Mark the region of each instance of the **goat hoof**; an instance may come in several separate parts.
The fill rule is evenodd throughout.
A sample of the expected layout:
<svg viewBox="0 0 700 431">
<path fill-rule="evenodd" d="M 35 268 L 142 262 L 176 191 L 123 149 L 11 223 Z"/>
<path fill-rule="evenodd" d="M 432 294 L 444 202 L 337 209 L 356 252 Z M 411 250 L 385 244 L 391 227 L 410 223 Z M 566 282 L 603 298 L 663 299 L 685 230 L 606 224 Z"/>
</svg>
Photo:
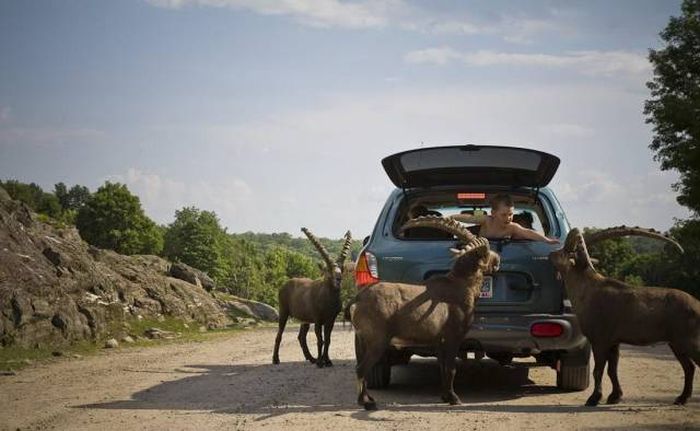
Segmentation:
<svg viewBox="0 0 700 431">
<path fill-rule="evenodd" d="M 585 406 L 592 407 L 593 407 L 597 406 L 602 396 L 602 394 L 597 393 L 593 393 L 588 399 L 585 404 Z"/>
<path fill-rule="evenodd" d="M 280 361 L 278 358 L 273 358 L 272 363 L 272 364 L 277 365 L 281 362 Z"/>
<path fill-rule="evenodd" d="M 333 365 L 333 364 L 330 359 L 326 359 L 325 364 L 325 366 L 330 367 L 334 366 Z"/>
<path fill-rule="evenodd" d="M 607 399 L 607 404 L 618 404 L 620 401 L 622 397 L 622 394 L 620 393 L 611 393 Z"/>
<path fill-rule="evenodd" d="M 364 409 L 368 411 L 377 410 L 377 406 L 375 401 L 373 400 L 372 400 L 364 403 Z"/>
<path fill-rule="evenodd" d="M 460 405 L 462 404 L 460 399 L 459 398 L 456 394 L 446 394 L 441 396 L 441 399 L 445 402 L 449 403 L 451 405 Z"/>
<path fill-rule="evenodd" d="M 675 405 L 685 405 L 686 403 L 688 398 L 686 397 L 680 396 L 676 398 L 674 402 Z"/>
<path fill-rule="evenodd" d="M 323 361 L 316 361 L 316 366 L 319 368 L 323 368 L 325 365 Z"/>
</svg>

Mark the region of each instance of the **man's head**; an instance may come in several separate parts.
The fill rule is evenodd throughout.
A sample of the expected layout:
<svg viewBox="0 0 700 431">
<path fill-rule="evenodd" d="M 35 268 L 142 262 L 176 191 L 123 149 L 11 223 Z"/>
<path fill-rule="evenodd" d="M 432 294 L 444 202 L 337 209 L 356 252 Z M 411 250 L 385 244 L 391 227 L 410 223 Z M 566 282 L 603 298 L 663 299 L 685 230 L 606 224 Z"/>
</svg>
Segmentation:
<svg viewBox="0 0 700 431">
<path fill-rule="evenodd" d="M 492 215 L 496 221 L 505 225 L 511 223 L 513 219 L 514 207 L 514 203 L 510 195 L 506 194 L 498 194 L 493 197 L 490 202 L 491 204 L 491 211 Z"/>
</svg>

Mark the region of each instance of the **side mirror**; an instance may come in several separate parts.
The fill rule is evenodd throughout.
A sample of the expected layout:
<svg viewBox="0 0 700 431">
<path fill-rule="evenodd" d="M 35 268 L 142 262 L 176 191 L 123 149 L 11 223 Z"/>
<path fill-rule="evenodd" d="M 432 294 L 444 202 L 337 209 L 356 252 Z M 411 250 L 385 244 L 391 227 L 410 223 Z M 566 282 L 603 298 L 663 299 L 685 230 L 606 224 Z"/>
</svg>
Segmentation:
<svg viewBox="0 0 700 431">
<path fill-rule="evenodd" d="M 362 243 L 363 248 L 368 242 L 370 238 L 370 236 L 366 236 L 363 240 Z"/>
</svg>

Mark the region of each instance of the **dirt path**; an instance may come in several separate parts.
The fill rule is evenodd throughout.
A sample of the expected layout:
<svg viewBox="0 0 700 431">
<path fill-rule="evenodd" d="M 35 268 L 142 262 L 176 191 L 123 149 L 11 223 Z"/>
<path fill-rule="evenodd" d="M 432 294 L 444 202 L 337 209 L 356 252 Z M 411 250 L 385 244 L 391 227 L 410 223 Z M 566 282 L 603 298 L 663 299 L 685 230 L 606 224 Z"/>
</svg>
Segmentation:
<svg viewBox="0 0 700 431">
<path fill-rule="evenodd" d="M 458 370 L 457 391 L 465 404 L 451 407 L 440 402 L 436 362 L 419 359 L 393 369 L 391 389 L 372 392 L 380 405 L 380 411 L 364 412 L 355 405 L 353 332 L 337 327 L 330 352 L 336 367 L 322 370 L 304 362 L 292 327 L 287 330 L 280 355 L 283 364 L 276 366 L 270 364 L 275 331 L 269 327 L 229 335 L 204 342 L 118 350 L 78 360 L 66 360 L 30 367 L 13 376 L 0 376 L 0 429 L 84 429 L 99 430 L 164 429 L 221 430 L 250 429 L 286 430 L 367 429 L 505 430 L 520 429 L 700 429 L 700 392 L 683 408 L 671 404 L 682 388 L 682 371 L 667 347 L 623 349 L 620 374 L 625 394 L 622 404 L 591 409 L 582 406 L 589 392 L 561 393 L 554 388 L 555 373 L 547 368 L 502 368 L 489 361 L 478 363 L 471 361 Z M 611 385 L 606 382 L 604 389 L 606 397 Z"/>
</svg>

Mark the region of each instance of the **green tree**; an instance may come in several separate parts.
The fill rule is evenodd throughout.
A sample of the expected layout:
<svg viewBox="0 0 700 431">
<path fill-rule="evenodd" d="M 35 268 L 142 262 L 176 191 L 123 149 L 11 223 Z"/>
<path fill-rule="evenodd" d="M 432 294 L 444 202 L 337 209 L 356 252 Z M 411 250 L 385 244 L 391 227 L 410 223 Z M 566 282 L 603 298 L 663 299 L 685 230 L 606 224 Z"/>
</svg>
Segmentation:
<svg viewBox="0 0 700 431">
<path fill-rule="evenodd" d="M 15 180 L 8 180 L 0 184 L 8 193 L 14 199 L 25 203 L 35 212 L 49 216 L 53 218 L 60 218 L 62 209 L 59 201 L 54 194 L 44 192 L 42 188 L 35 183 L 26 184 Z"/>
<path fill-rule="evenodd" d="M 634 251 L 628 239 L 622 238 L 615 238 L 600 242 L 590 247 L 589 254 L 599 261 L 595 266 L 598 271 L 610 277 L 619 278 L 623 278 L 623 271 L 627 262 L 635 255 Z M 584 228 L 584 233 L 587 234 L 597 231 L 597 229 Z"/>
<path fill-rule="evenodd" d="M 64 182 L 60 182 L 54 185 L 54 194 L 57 198 L 60 204 L 64 209 L 68 207 L 68 191 L 67 187 Z"/>
<path fill-rule="evenodd" d="M 700 0 L 684 0 L 682 4 L 682 14 L 678 17 L 671 17 L 667 27 L 659 34 L 665 43 L 665 47 L 658 50 L 650 50 L 649 59 L 654 67 L 653 80 L 647 83 L 652 98 L 646 101 L 644 109 L 647 123 L 654 124 L 654 137 L 650 147 L 655 153 L 654 158 L 661 162 L 661 170 L 677 170 L 680 174 L 680 181 L 674 185 L 674 190 L 679 191 L 678 202 L 694 211 L 696 215 L 700 213 Z"/>
<path fill-rule="evenodd" d="M 62 181 L 54 185 L 54 194 L 57 198 L 63 210 L 78 210 L 86 203 L 90 196 L 90 192 L 87 187 L 79 185 L 75 185 L 68 190 L 67 187 Z"/>
<path fill-rule="evenodd" d="M 164 256 L 171 260 L 182 262 L 208 273 L 217 283 L 224 279 L 228 268 L 224 259 L 226 243 L 226 234 L 214 212 L 200 210 L 194 207 L 186 207 L 175 212 L 175 220 L 167 228 L 164 239 Z"/>
<path fill-rule="evenodd" d="M 123 254 L 157 254 L 161 252 L 163 244 L 162 233 L 156 224 L 145 215 L 138 197 L 132 194 L 124 184 L 107 182 L 93 194 L 89 198 L 77 213 L 76 224 L 82 238 L 89 243 L 98 247 L 110 249 Z"/>
</svg>

